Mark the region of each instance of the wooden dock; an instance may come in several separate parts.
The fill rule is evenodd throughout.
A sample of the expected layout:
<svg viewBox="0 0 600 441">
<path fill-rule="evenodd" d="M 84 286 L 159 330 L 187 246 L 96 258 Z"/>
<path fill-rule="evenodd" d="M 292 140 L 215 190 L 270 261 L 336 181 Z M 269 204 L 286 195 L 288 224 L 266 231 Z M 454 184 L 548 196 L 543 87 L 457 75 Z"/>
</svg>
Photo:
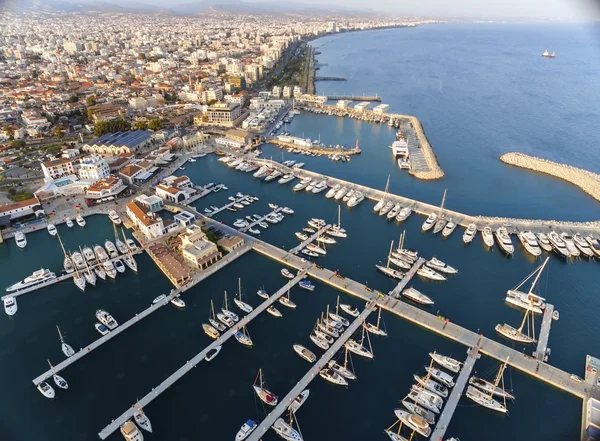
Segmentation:
<svg viewBox="0 0 600 441">
<path fill-rule="evenodd" d="M 287 410 L 289 406 L 294 400 L 310 383 L 327 364 L 342 347 L 345 343 L 363 324 L 366 319 L 376 306 L 376 302 L 371 302 L 331 346 L 290 391 L 267 416 L 251 434 L 247 439 L 250 441 L 258 441 L 283 413 Z"/>
<path fill-rule="evenodd" d="M 134 404 L 126 411 L 99 432 L 98 436 L 104 440 L 114 432 L 125 422 L 132 417 L 134 412 L 141 407 L 145 407 L 191 370 L 204 360 L 205 357 L 210 350 L 222 345 L 234 335 L 237 331 L 250 322 L 274 303 L 292 287 L 300 281 L 305 276 L 305 272 L 300 272 L 295 278 L 289 281 L 281 288 L 262 303 L 249 314 L 241 319 L 236 325 L 225 332 L 217 339 L 212 343 L 206 347 L 195 356 L 148 393 L 148 394 Z"/>
<path fill-rule="evenodd" d="M 449 424 L 453 416 L 459 401 L 467 384 L 467 382 L 476 361 L 479 357 L 478 353 L 479 349 L 478 345 L 477 345 L 467 350 L 468 356 L 463 365 L 455 384 L 442 412 L 432 433 L 429 440 L 443 440 Z"/>
<path fill-rule="evenodd" d="M 426 259 L 420 257 L 400 281 L 395 288 L 388 293 L 389 296 L 396 298 L 400 298 L 402 292 L 408 283 L 414 276 L 420 267 L 425 263 Z"/>
<path fill-rule="evenodd" d="M 554 305 L 547 303 L 544 311 L 542 323 L 538 339 L 537 347 L 534 355 L 537 359 L 541 361 L 545 361 L 546 352 L 548 345 L 549 336 L 552 322 L 552 317 L 554 310 Z"/>
</svg>

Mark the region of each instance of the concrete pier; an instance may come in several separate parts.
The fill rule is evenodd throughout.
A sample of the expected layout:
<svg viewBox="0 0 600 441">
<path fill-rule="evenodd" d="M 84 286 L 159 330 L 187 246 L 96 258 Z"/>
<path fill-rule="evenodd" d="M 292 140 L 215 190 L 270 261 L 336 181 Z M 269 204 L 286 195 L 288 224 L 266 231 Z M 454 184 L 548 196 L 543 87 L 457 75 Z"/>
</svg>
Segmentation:
<svg viewBox="0 0 600 441">
<path fill-rule="evenodd" d="M 203 214 L 204 216 L 211 217 L 223 211 L 232 206 L 236 203 L 240 203 L 242 201 L 247 199 L 249 195 L 246 195 L 240 198 L 236 198 L 236 200 L 227 204 L 212 212 L 208 214 Z M 184 208 L 187 209 L 188 207 Z"/>
<path fill-rule="evenodd" d="M 278 208 L 270 212 L 259 219 L 254 221 L 250 223 L 248 227 L 241 228 L 239 231 L 241 232 L 245 232 L 257 225 L 261 222 L 265 221 L 267 217 L 280 212 L 282 209 L 282 207 L 278 207 Z"/>
<path fill-rule="evenodd" d="M 534 355 L 537 359 L 541 361 L 545 361 L 545 357 L 548 344 L 549 335 L 552 322 L 552 315 L 555 307 L 551 304 L 546 304 L 546 307 L 544 311 L 542 323 L 540 331 L 538 338 L 538 342 L 536 350 Z"/>
<path fill-rule="evenodd" d="M 406 286 L 414 276 L 420 267 L 425 263 L 426 259 L 420 257 L 393 290 L 388 293 L 389 296 L 396 298 L 400 298 L 402 292 Z"/>
<path fill-rule="evenodd" d="M 292 287 L 300 281 L 304 277 L 305 273 L 301 271 L 296 277 L 288 282 L 281 288 L 262 303 L 249 314 L 242 318 L 236 325 L 225 332 L 217 339 L 201 351 L 142 398 L 133 405 L 125 412 L 99 432 L 99 437 L 104 440 L 114 432 L 125 422 L 132 417 L 134 412 L 140 408 L 146 406 L 191 370 L 204 360 L 205 356 L 210 350 L 222 345 L 227 341 L 239 330 L 250 322 L 274 303 Z"/>
<path fill-rule="evenodd" d="M 327 364 L 342 347 L 349 338 L 356 332 L 376 306 L 376 302 L 371 302 L 350 325 L 344 332 L 330 347 L 302 378 L 266 417 L 252 433 L 247 439 L 250 441 L 258 441 L 275 422 L 288 408 L 297 396 L 302 392 Z"/>
<path fill-rule="evenodd" d="M 303 241 L 297 246 L 291 249 L 290 253 L 296 254 L 319 237 L 319 236 L 323 234 L 332 226 L 328 224 L 321 228 L 313 234 Z"/>
<path fill-rule="evenodd" d="M 479 357 L 479 347 L 477 345 L 472 348 L 467 350 L 468 356 L 464 363 L 450 395 L 440 416 L 430 438 L 433 441 L 443 440 L 445 434 L 461 397 L 476 361 Z"/>
</svg>

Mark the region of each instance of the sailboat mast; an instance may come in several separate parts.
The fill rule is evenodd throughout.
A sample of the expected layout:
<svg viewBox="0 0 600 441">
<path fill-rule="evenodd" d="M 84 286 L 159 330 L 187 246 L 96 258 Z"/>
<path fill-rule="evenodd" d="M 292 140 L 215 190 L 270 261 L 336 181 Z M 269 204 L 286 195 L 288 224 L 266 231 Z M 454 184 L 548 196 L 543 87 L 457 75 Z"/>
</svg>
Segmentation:
<svg viewBox="0 0 600 441">
<path fill-rule="evenodd" d="M 447 189 L 445 189 L 444 192 L 442 200 L 440 207 L 440 217 L 443 211 L 446 195 Z"/>
<path fill-rule="evenodd" d="M 379 328 L 381 315 L 381 307 L 379 307 L 378 313 L 377 324 L 377 328 Z"/>
<path fill-rule="evenodd" d="M 547 256 L 543 264 L 540 268 L 533 283 L 532 284 L 528 294 L 531 295 L 534 288 L 543 270 L 549 259 Z"/>
<path fill-rule="evenodd" d="M 390 263 L 390 259 L 393 247 L 394 241 L 392 241 L 390 247 L 390 249 L 388 255 L 387 264 L 387 268 L 389 268 Z"/>
<path fill-rule="evenodd" d="M 338 227 L 341 227 L 341 205 L 338 205 Z"/>
<path fill-rule="evenodd" d="M 67 254 L 61 239 L 59 234 L 58 233 L 57 231 L 57 236 L 64 255 L 65 255 L 66 258 L 67 256 Z"/>
<path fill-rule="evenodd" d="M 336 314 L 340 315 L 339 314 L 339 308 L 340 298 L 339 294 L 337 298 L 336 309 Z"/>
<path fill-rule="evenodd" d="M 401 242 L 399 243 L 400 247 L 398 248 L 403 249 L 404 249 L 404 245 L 406 229 L 405 231 L 404 229 L 401 235 Z"/>
</svg>

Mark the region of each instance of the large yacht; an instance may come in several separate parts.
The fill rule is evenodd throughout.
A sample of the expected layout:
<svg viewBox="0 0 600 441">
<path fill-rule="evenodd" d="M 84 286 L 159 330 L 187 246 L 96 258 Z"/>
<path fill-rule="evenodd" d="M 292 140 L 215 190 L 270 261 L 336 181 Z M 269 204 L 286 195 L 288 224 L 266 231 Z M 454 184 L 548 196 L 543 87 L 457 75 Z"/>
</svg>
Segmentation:
<svg viewBox="0 0 600 441">
<path fill-rule="evenodd" d="M 565 244 L 567 249 L 570 253 L 571 257 L 576 257 L 580 256 L 581 252 L 580 251 L 576 246 L 574 242 L 573 237 L 568 234 L 564 232 L 560 234 L 560 236 Z"/>
<path fill-rule="evenodd" d="M 452 358 L 433 352 L 434 353 L 429 353 L 430 357 L 438 364 L 447 369 L 455 373 L 459 372 L 461 366 L 460 362 Z"/>
<path fill-rule="evenodd" d="M 544 251 L 551 252 L 553 248 L 552 249 L 552 245 L 549 240 L 547 235 L 544 233 L 537 233 L 536 236 L 538 243 L 538 244 Z"/>
<path fill-rule="evenodd" d="M 487 226 L 486 225 L 482 231 L 482 239 L 485 245 L 490 248 L 494 246 L 494 240 L 492 232 L 491 227 Z"/>
<path fill-rule="evenodd" d="M 548 239 L 554 251 L 560 256 L 566 258 L 570 257 L 571 255 L 570 251 L 567 248 L 566 244 L 561 237 L 555 231 L 551 231 L 548 235 Z"/>
<path fill-rule="evenodd" d="M 96 311 L 96 317 L 100 322 L 106 326 L 111 330 L 115 329 L 118 325 L 117 321 L 106 311 L 100 309 Z"/>
<path fill-rule="evenodd" d="M 47 269 L 42 269 L 35 271 L 32 275 L 27 277 L 23 280 L 6 288 L 6 291 L 9 292 L 15 291 L 26 288 L 43 283 L 49 280 L 55 279 L 56 277 L 55 273 L 51 272 Z"/>
<path fill-rule="evenodd" d="M 573 241 L 575 245 L 585 257 L 592 257 L 594 256 L 594 252 L 584 237 L 579 234 L 577 234 L 573 236 Z"/>
<path fill-rule="evenodd" d="M 434 257 L 433 258 L 426 262 L 426 266 L 436 270 L 437 271 L 449 274 L 455 274 L 459 271 L 454 268 L 448 265 L 442 261 Z"/>
<path fill-rule="evenodd" d="M 110 219 L 114 224 L 119 225 L 123 222 L 115 210 L 110 210 L 108 213 L 108 215 Z"/>
<path fill-rule="evenodd" d="M 434 226 L 436 222 L 438 217 L 436 213 L 431 213 L 422 225 L 422 231 L 424 232 L 429 230 Z"/>
<path fill-rule="evenodd" d="M 530 231 L 523 231 L 518 233 L 518 237 L 520 241 L 523 246 L 529 253 L 535 257 L 541 256 L 541 250 L 537 240 L 535 234 Z"/>
<path fill-rule="evenodd" d="M 509 235 L 505 227 L 499 227 L 495 232 L 496 239 L 500 248 L 508 255 L 512 255 L 514 252 L 514 247 L 511 240 Z"/>
<path fill-rule="evenodd" d="M 27 244 L 27 241 L 24 233 L 20 231 L 19 231 L 17 232 L 16 232 L 14 237 L 15 239 L 16 245 L 21 248 L 25 248 Z"/>
<path fill-rule="evenodd" d="M 411 300 L 415 302 L 420 304 L 429 306 L 434 304 L 434 301 L 429 297 L 423 294 L 411 286 L 410 288 L 405 289 L 402 293 L 402 295 Z"/>
<path fill-rule="evenodd" d="M 597 239 L 590 235 L 585 237 L 586 242 L 587 241 L 595 255 L 600 258 L 600 243 Z"/>
<path fill-rule="evenodd" d="M 477 233 L 477 227 L 475 223 L 470 223 L 464 233 L 462 239 L 464 244 L 468 244 L 469 243 L 473 240 Z"/>
</svg>

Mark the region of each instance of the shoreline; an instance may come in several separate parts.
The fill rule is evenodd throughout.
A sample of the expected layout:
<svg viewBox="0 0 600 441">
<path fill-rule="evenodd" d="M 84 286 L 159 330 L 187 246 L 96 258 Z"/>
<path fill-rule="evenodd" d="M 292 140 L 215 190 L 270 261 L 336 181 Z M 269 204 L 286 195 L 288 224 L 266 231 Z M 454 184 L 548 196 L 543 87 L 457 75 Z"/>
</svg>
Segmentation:
<svg viewBox="0 0 600 441">
<path fill-rule="evenodd" d="M 546 174 L 560 179 L 570 183 L 578 187 L 584 192 L 600 202 L 600 175 L 583 169 L 549 160 L 528 155 L 523 153 L 515 152 L 510 152 L 500 156 L 500 161 L 509 165 Z"/>
</svg>

